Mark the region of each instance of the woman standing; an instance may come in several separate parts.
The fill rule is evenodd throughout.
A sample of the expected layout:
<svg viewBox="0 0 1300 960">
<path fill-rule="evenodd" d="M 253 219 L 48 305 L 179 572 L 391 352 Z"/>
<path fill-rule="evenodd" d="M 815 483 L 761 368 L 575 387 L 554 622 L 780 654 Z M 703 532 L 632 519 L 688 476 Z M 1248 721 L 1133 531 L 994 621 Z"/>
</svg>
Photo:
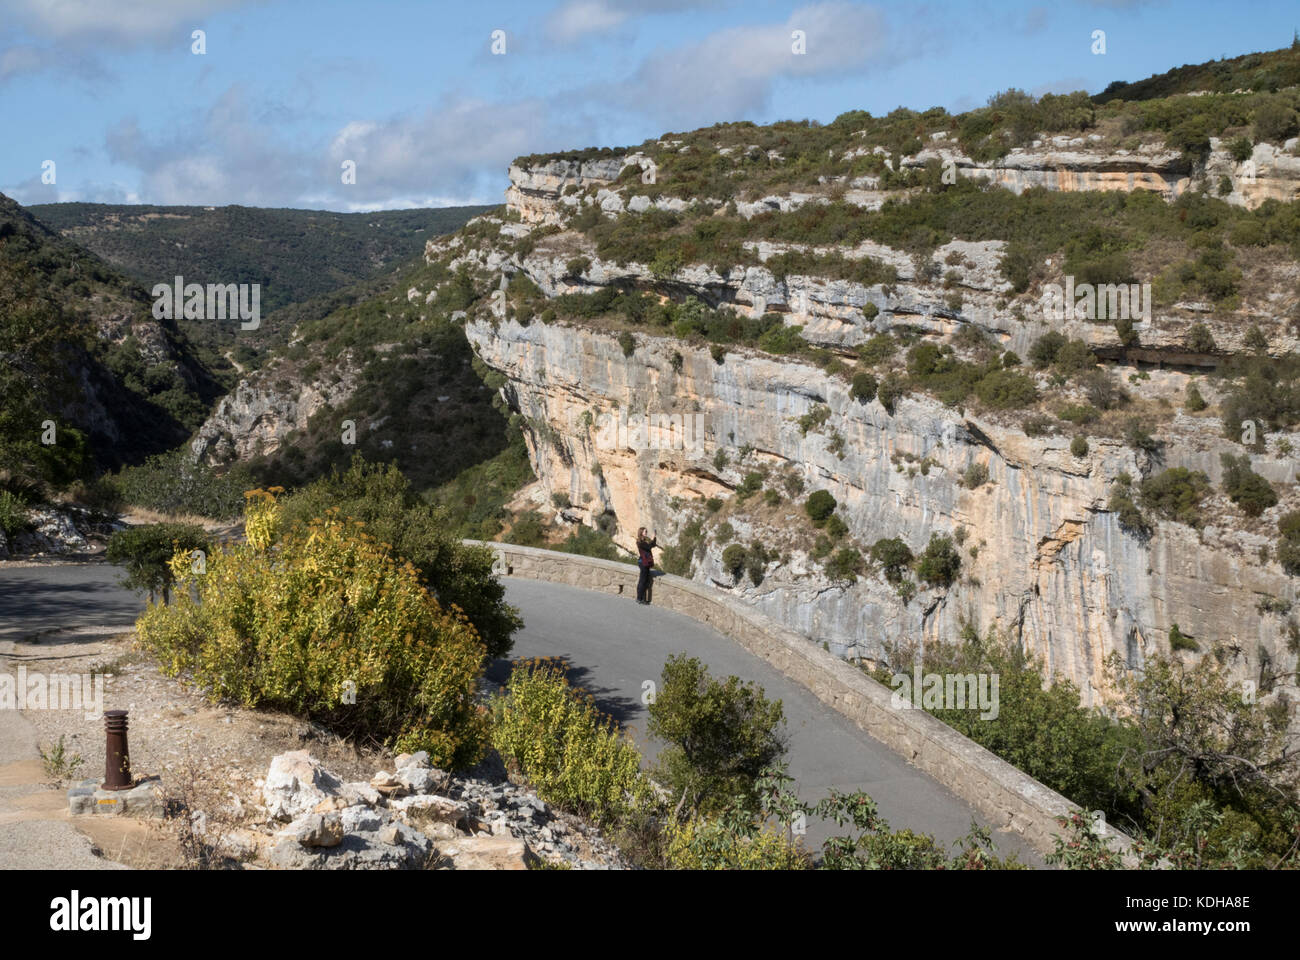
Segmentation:
<svg viewBox="0 0 1300 960">
<path fill-rule="evenodd" d="M 638 566 L 640 571 L 637 588 L 636 598 L 638 603 L 649 605 L 652 586 L 652 570 L 654 563 L 652 549 L 657 546 L 657 538 L 651 537 L 645 527 L 640 527 L 637 532 L 636 542 L 638 554 Z"/>
</svg>

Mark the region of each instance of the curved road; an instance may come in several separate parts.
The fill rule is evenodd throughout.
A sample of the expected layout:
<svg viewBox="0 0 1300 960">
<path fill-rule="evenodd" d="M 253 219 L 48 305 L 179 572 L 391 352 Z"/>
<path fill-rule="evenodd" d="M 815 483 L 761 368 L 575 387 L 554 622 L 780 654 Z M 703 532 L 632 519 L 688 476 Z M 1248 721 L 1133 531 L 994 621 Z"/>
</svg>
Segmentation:
<svg viewBox="0 0 1300 960">
<path fill-rule="evenodd" d="M 687 653 L 707 664 L 714 676 L 734 675 L 759 683 L 770 697 L 782 699 L 787 723 L 789 771 L 803 800 L 816 801 L 833 787 L 842 791 L 863 790 L 873 798 L 892 827 L 930 833 L 946 845 L 967 834 L 972 819 L 985 824 L 966 803 L 818 700 L 813 694 L 716 631 L 685 616 L 661 608 L 640 606 L 623 597 L 538 581 L 509 578 L 506 598 L 522 611 L 526 626 L 517 634 L 512 657 L 556 656 L 566 661 L 571 680 L 592 693 L 600 706 L 629 728 L 648 759 L 659 747 L 646 736 L 647 711 L 641 700 L 646 681 L 660 683 L 663 663 L 673 653 Z M 30 567 L 0 567 L 0 644 L 57 626 L 130 626 L 143 607 L 140 597 L 118 586 L 119 569 L 103 564 L 55 564 Z M 1027 865 L 1042 866 L 1042 859 L 1016 835 L 995 830 L 994 840 L 1001 855 L 1016 851 Z M 813 851 L 837 829 L 832 823 L 809 822 L 805 842 Z M 500 659 L 492 664 L 487 675 L 500 683 L 508 677 L 509 663 Z"/>
</svg>

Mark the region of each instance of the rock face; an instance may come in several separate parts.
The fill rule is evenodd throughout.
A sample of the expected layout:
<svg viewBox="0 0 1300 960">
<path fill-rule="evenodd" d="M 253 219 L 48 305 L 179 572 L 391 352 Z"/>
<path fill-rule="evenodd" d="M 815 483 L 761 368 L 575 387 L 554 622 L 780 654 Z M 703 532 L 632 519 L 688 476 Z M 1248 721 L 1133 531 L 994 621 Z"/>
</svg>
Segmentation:
<svg viewBox="0 0 1300 960">
<path fill-rule="evenodd" d="M 616 179 L 630 159 L 621 156 L 587 161 L 572 161 L 560 160 L 529 167 L 511 166 L 507 202 L 510 208 L 518 212 L 525 223 L 543 224 L 557 221 L 566 189 L 572 187 L 580 190 L 592 185 L 605 185 Z"/>
<path fill-rule="evenodd" d="M 1242 678 L 1258 677 L 1261 663 L 1290 664 L 1283 619 L 1256 610 L 1262 596 L 1294 599 L 1294 585 L 1275 563 L 1262 563 L 1256 554 L 1265 537 L 1223 537 L 1164 522 L 1146 545 L 1123 531 L 1106 507 L 1109 485 L 1121 471 L 1141 475 L 1136 453 L 1118 442 L 1096 438 L 1086 458 L 1074 458 L 1067 437 L 1029 438 L 1018 428 L 963 415 L 923 396 L 901 400 L 892 416 L 876 400 L 865 404 L 850 398 L 846 383 L 810 366 L 733 348 L 720 364 L 704 349 L 638 334 L 629 357 L 612 335 L 554 325 L 475 321 L 466 330 L 480 357 L 509 378 L 504 391 L 524 418 L 533 463 L 547 494 L 565 494 L 588 523 L 605 513 L 616 519 L 615 540 L 630 549 L 633 531 L 644 524 L 670 544 L 681 535 L 687 505 L 709 497 L 727 497 L 754 466 L 798 473 L 808 490 L 829 490 L 858 544 L 899 536 L 918 552 L 932 536 L 965 528 L 967 545 L 979 545 L 978 561 L 963 555 L 965 578 L 947 590 L 925 590 L 905 605 L 882 578 L 864 578 L 851 585 L 830 580 L 794 539 L 768 545 L 790 551 L 791 563 L 768 568 L 760 587 L 725 572 L 716 556 L 696 566 L 694 579 L 732 589 L 778 621 L 844 656 L 888 660 L 887 644 L 954 639 L 965 622 L 998 627 L 1043 657 L 1052 676 L 1072 679 L 1091 703 L 1104 687 L 1103 660 L 1114 651 L 1135 668 L 1154 651 L 1168 652 L 1168 627 L 1225 639 Z M 602 442 L 597 415 L 702 417 L 692 444 L 664 433 L 645 442 Z M 1211 435 L 1193 433 L 1167 458 L 1218 475 L 1218 452 L 1235 448 Z M 803 432 L 797 420 L 821 404 L 830 409 L 823 426 Z M 1294 474 L 1291 465 L 1258 459 L 1254 468 L 1279 480 Z M 990 482 L 969 490 L 961 480 L 972 463 L 987 468 Z M 715 454 L 753 448 L 745 464 L 718 468 Z M 756 531 L 736 522 L 736 542 L 747 542 Z M 903 471 L 902 462 L 924 462 L 926 471 Z M 806 524 L 795 505 L 789 528 Z"/>
<path fill-rule="evenodd" d="M 345 357 L 331 380 L 321 379 L 308 382 L 282 376 L 276 371 L 260 371 L 249 378 L 241 379 L 234 391 L 222 398 L 214 411 L 200 428 L 191 444 L 191 454 L 197 460 L 213 465 L 248 459 L 257 455 L 273 453 L 292 432 L 306 429 L 311 417 L 322 408 L 344 403 L 356 388 L 356 377 Z"/>
</svg>

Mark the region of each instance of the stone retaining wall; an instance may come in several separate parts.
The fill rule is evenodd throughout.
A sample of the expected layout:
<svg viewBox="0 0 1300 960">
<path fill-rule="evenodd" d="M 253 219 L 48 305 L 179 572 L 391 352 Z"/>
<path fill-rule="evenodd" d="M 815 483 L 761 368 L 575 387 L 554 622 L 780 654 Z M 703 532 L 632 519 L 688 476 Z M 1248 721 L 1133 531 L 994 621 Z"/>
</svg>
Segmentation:
<svg viewBox="0 0 1300 960">
<path fill-rule="evenodd" d="M 1053 838 L 1062 832 L 1055 819 L 1079 807 L 922 710 L 891 707 L 893 691 L 846 662 L 736 600 L 706 586 L 670 574 L 655 576 L 654 603 L 709 625 L 813 692 L 819 699 L 928 774 L 978 811 L 992 826 L 1017 832 L 1042 855 L 1054 851 Z M 634 598 L 638 570 L 629 564 L 501 543 L 485 544 L 499 553 L 499 574 L 570 585 Z M 1129 837 L 1107 828 L 1123 850 L 1131 847 Z"/>
</svg>

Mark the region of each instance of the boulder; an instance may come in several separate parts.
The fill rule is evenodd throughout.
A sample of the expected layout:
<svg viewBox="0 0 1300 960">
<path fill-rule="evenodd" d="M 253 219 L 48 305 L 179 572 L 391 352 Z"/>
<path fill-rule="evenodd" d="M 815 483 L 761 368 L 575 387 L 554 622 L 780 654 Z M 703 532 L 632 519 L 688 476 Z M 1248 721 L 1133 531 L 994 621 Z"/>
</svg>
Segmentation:
<svg viewBox="0 0 1300 960">
<path fill-rule="evenodd" d="M 439 852 L 450 858 L 454 869 L 463 870 L 525 870 L 538 859 L 525 841 L 508 836 L 481 836 L 466 838 L 442 847 Z"/>
<path fill-rule="evenodd" d="M 310 812 L 324 800 L 337 794 L 342 783 L 306 751 L 292 751 L 273 757 L 263 788 L 263 798 L 270 818 L 289 822 L 302 814 Z"/>
</svg>

